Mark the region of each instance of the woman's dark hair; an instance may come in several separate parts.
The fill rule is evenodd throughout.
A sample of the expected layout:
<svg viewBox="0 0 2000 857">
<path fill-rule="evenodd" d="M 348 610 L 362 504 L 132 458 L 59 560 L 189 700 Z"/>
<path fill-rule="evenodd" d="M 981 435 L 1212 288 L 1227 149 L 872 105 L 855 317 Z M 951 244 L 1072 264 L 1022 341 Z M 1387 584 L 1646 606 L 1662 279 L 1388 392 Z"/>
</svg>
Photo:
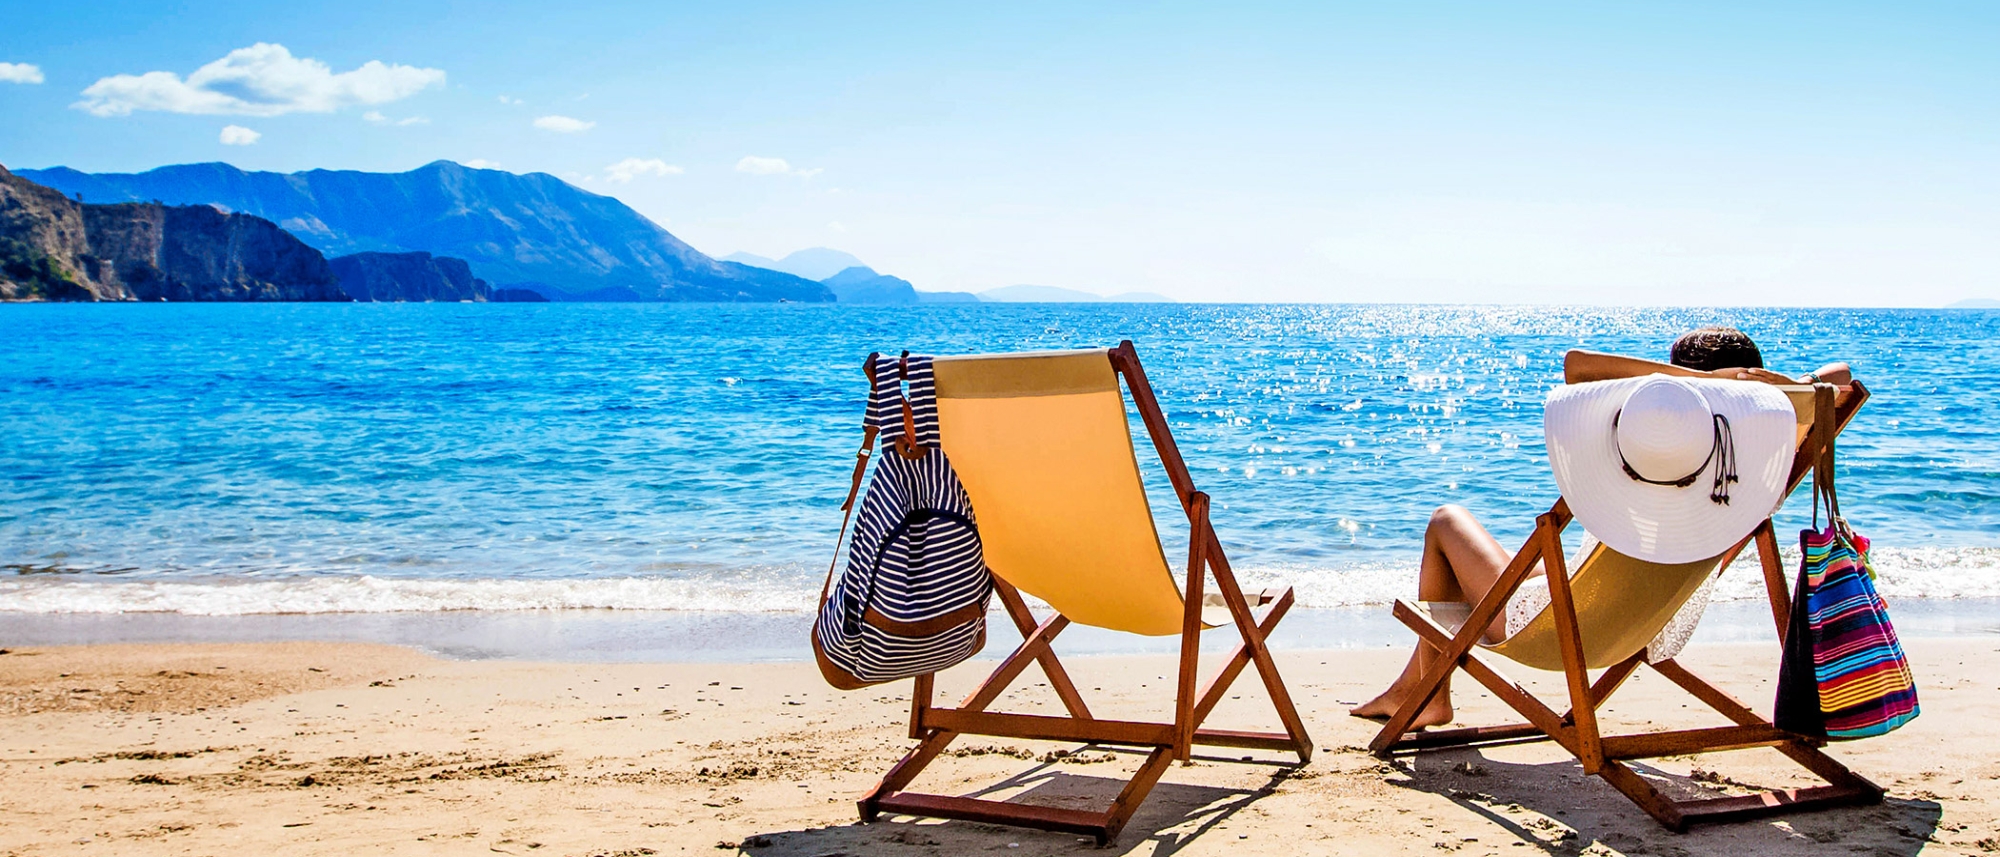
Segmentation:
<svg viewBox="0 0 2000 857">
<path fill-rule="evenodd" d="M 1763 368 L 1763 360 L 1757 346 L 1746 334 L 1732 327 L 1708 326 L 1688 332 L 1675 341 L 1670 351 L 1670 362 L 1674 365 L 1699 371 L 1708 371 L 1727 368 Z"/>
</svg>

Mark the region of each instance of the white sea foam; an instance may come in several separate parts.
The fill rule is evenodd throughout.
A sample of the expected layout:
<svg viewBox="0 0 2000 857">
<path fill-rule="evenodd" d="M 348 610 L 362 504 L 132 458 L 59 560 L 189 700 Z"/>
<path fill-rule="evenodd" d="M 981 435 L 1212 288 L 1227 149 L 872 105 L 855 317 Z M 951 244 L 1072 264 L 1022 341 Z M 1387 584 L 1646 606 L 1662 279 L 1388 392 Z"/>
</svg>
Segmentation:
<svg viewBox="0 0 2000 857">
<path fill-rule="evenodd" d="M 636 577 L 546 580 L 528 579 L 414 579 L 360 575 L 251 580 L 212 579 L 200 582 L 151 580 L 113 582 L 35 579 L 0 581 L 0 611 L 43 613 L 162 612 L 201 615 L 426 612 L 465 610 L 528 610 L 595 609 L 764 612 L 809 610 L 818 591 L 795 586 Z"/>
<path fill-rule="evenodd" d="M 2000 547 L 1963 547 L 1959 548 L 1876 548 L 1872 557 L 1881 593 L 1888 599 L 2000 598 Z M 1416 595 L 1417 564 L 1381 564 L 1352 565 L 1332 573 L 1304 568 L 1290 569 L 1278 568 L 1239 572 L 1246 587 L 1290 583 L 1296 590 L 1300 607 L 1342 607 L 1385 603 Z M 1739 557 L 1721 576 L 1711 596 L 1716 600 L 1749 600 L 1766 598 L 1764 581 L 1754 549 Z M 1788 588 L 1797 571 L 1798 555 L 1795 547 L 1780 547 Z"/>
<path fill-rule="evenodd" d="M 243 579 L 104 581 L 62 576 L 24 576 L 0 581 L 0 612 L 51 614 L 149 612 L 207 615 L 432 612 L 467 610 L 552 610 L 575 609 L 759 612 L 810 612 L 819 587 L 797 576 L 722 581 L 640 576 L 572 579 L 424 579 L 359 575 Z M 1874 558 L 1883 594 L 1890 599 L 2000 598 L 2000 548 L 1950 548 L 1878 549 Z M 1247 591 L 1286 583 L 1295 587 L 1300 607 L 1331 608 L 1382 604 L 1415 594 L 1415 564 L 1363 563 L 1332 569 L 1300 566 L 1239 569 L 1238 574 Z M 1753 553 L 1742 558 L 1723 574 L 1714 592 L 1717 600 L 1763 599 L 1764 582 Z M 1788 582 L 1796 571 L 1796 550 L 1786 549 L 1784 563 Z"/>
</svg>

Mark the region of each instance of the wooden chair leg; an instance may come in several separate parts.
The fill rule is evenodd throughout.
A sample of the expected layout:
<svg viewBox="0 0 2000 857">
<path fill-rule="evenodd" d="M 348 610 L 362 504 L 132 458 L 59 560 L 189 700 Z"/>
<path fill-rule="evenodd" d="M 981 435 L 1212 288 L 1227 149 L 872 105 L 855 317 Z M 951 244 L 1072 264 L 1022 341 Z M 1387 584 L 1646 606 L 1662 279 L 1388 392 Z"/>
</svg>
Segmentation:
<svg viewBox="0 0 2000 857">
<path fill-rule="evenodd" d="M 1293 743 L 1301 763 L 1309 761 L 1313 750 L 1313 745 L 1265 642 L 1265 634 L 1254 617 L 1213 532 L 1204 519 L 1201 529 L 1206 535 L 1209 567 L 1243 641 L 1243 645 L 1257 669 L 1268 695 Z M 1288 589 L 1285 598 L 1289 600 L 1291 595 Z"/>
<path fill-rule="evenodd" d="M 879 817 L 879 805 L 882 800 L 908 786 L 955 738 L 957 734 L 940 730 L 932 730 L 920 743 L 905 754 L 885 775 L 875 788 L 859 801 L 860 821 L 873 822 Z"/>
<path fill-rule="evenodd" d="M 1468 651 L 1461 655 L 1457 666 L 1484 686 L 1504 703 L 1530 720 L 1531 727 L 1575 753 L 1574 732 L 1568 723 L 1519 684 L 1506 676 L 1478 651 Z M 1392 719 L 1369 745 L 1372 753 L 1385 757 L 1399 751 L 1445 745 L 1434 737 L 1425 737 L 1420 733 L 1392 732 L 1397 723 Z M 1448 647 L 1459 645 L 1450 636 L 1448 631 L 1405 602 L 1397 601 L 1393 614 L 1431 644 L 1450 653 Z M 1480 729 L 1450 731 L 1467 735 L 1474 740 L 1489 740 L 1479 735 Z M 1504 737 L 1519 737 L 1518 727 L 1495 727 L 1510 731 Z"/>
<path fill-rule="evenodd" d="M 1061 700 L 1071 716 L 1081 719 L 1090 719 L 1092 715 L 1068 674 L 1052 650 L 1037 655 L 1037 662 L 1048 679 L 1051 687 Z M 1024 639 L 1039 625 L 1017 590 L 995 576 L 995 591 Z"/>
<path fill-rule="evenodd" d="M 1625 660 L 1605 670 L 1591 687 L 1589 696 L 1592 707 L 1601 707 L 1610 696 L 1644 663 L 1645 651 L 1641 650 Z M 1571 715 L 1566 714 L 1564 718 L 1566 722 L 1571 719 Z"/>
<path fill-rule="evenodd" d="M 1605 763 L 1595 712 L 1596 704 L 1591 686 L 1566 566 L 1557 531 L 1544 528 L 1543 560 L 1551 598 L 1550 607 L 1555 623 L 1571 705 L 1568 721 L 1575 739 L 1577 755 L 1585 773 L 1597 774 Z"/>
<path fill-rule="evenodd" d="M 1200 638 L 1202 627 L 1203 581 L 1207 574 L 1204 546 L 1207 539 L 1197 534 L 1189 538 L 1189 554 L 1183 599 L 1183 618 L 1175 697 L 1175 757 L 1184 763 L 1190 760 L 1193 735 L 1197 727 L 1195 685 L 1198 669 Z M 1206 521 L 1210 500 L 1205 493 L 1197 492 L 1189 514 L 1197 521 Z"/>
<path fill-rule="evenodd" d="M 1098 844 L 1103 845 L 1116 837 L 1167 769 L 1175 755 L 1172 748 L 1155 748 L 1114 801 L 1105 814 L 1104 833 Z"/>
<path fill-rule="evenodd" d="M 1660 791 L 1621 762 L 1611 761 L 1603 764 L 1596 774 L 1667 828 L 1675 832 L 1685 832 L 1686 820 L 1676 803 L 1664 795 Z"/>
<path fill-rule="evenodd" d="M 1767 518 L 1753 534 L 1755 540 L 1779 643 L 1782 649 L 1790 624 L 1791 606 L 1790 594 L 1787 589 L 1782 561 L 1772 522 Z"/>
<path fill-rule="evenodd" d="M 1244 668 L 1253 660 L 1246 643 L 1240 643 L 1205 687 L 1194 710 L 1193 719 L 1196 724 L 1203 722 L 1220 701 Z M 1267 636 L 1283 618 L 1294 603 L 1293 592 L 1286 588 L 1266 609 L 1258 625 L 1260 632 Z"/>
</svg>

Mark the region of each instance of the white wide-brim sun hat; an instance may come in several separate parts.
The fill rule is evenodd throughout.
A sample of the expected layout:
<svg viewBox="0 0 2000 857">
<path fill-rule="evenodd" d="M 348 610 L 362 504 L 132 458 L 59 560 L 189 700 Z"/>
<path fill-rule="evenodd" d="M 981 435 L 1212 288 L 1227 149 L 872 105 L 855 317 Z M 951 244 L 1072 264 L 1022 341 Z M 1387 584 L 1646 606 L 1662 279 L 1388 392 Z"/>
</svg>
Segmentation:
<svg viewBox="0 0 2000 857">
<path fill-rule="evenodd" d="M 1676 377 L 1657 375 L 1562 386 L 1551 390 L 1544 406 L 1545 439 L 1556 484 L 1578 522 L 1611 549 L 1646 562 L 1679 563 L 1707 559 L 1730 549 L 1773 513 L 1782 500 L 1795 446 L 1795 415 L 1785 393 L 1762 382 Z M 1716 476 L 1733 470 L 1737 480 L 1717 485 Z"/>
</svg>

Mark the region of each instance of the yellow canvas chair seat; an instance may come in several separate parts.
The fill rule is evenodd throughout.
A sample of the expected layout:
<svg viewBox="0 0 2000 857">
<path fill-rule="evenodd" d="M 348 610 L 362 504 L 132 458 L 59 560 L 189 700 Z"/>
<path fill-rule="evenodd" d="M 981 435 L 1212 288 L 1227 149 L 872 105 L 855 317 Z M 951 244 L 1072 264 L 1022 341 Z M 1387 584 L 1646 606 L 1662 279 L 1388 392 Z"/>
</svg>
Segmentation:
<svg viewBox="0 0 2000 857">
<path fill-rule="evenodd" d="M 1011 824 L 1088 834 L 1102 844 L 1114 838 L 1173 760 L 1188 759 L 1195 744 L 1286 751 L 1307 762 L 1313 748 L 1264 640 L 1294 602 L 1290 588 L 1247 596 L 1240 591 L 1208 516 L 1208 496 L 1195 489 L 1130 341 L 1113 349 L 935 358 L 933 364 L 942 447 L 970 498 L 997 595 L 1024 639 L 981 686 L 954 708 L 931 705 L 932 677 L 916 679 L 910 736 L 921 740 L 859 804 L 864 822 L 893 814 Z M 1149 753 L 1110 808 L 1100 812 L 903 790 L 960 734 L 1134 747 Z M 1123 721 L 1095 718 L 1049 646 L 1071 622 L 1148 636 L 1182 635 L 1172 722 Z M 1190 524 L 1188 573 L 1178 583 L 1169 568 L 1139 471 L 1124 395 L 1128 390 Z M 1254 667 L 1286 731 L 1248 732 L 1205 729 L 1201 724 L 1245 667 Z M 1039 665 L 1069 716 L 994 712 L 986 710 L 1029 665 Z M 1243 640 L 1203 689 L 1196 690 L 1199 635 L 1204 626 L 1233 624 Z M 1038 597 L 1055 611 L 1036 621 L 1021 593 Z"/>
<path fill-rule="evenodd" d="M 1637 560 L 1598 544 L 1570 580 L 1586 666 L 1593 669 L 1610 667 L 1641 653 L 1710 576 L 1716 572 L 1723 555 L 1689 563 L 1663 564 Z M 1564 667 L 1553 605 L 1545 606 L 1526 626 L 1499 643 L 1480 645 L 1487 651 L 1532 668 L 1560 672 Z M 1455 634 L 1470 614 L 1471 605 L 1453 602 L 1429 602 L 1422 606 L 1431 616 Z"/>
<path fill-rule="evenodd" d="M 989 568 L 1016 588 L 1041 599 L 1074 622 L 1144 635 L 1179 634 L 1184 612 L 1181 593 L 1170 572 L 1140 476 L 1119 382 L 1105 350 L 938 358 L 934 362 L 942 446 L 972 500 Z"/>
<path fill-rule="evenodd" d="M 1576 757 L 1585 773 L 1602 778 L 1665 826 L 1680 831 L 1692 823 L 1746 819 L 1800 810 L 1880 802 L 1884 791 L 1820 751 L 1823 741 L 1778 730 L 1770 720 L 1670 659 L 1646 664 L 1645 648 L 1703 582 L 1755 542 L 1781 643 L 1792 607 L 1773 527 L 1768 519 L 1721 556 L 1680 565 L 1639 561 L 1600 545 L 1570 575 L 1559 535 L 1572 519 L 1567 503 L 1559 499 L 1538 521 L 1534 531 L 1478 605 L 1396 602 L 1393 614 L 1433 648 L 1415 688 L 1369 745 L 1377 755 L 1528 740 L 1552 740 Z M 1633 760 L 1751 748 L 1772 747 L 1826 781 L 1827 785 L 1695 799 L 1673 798 L 1628 765 Z M 1733 723 L 1727 726 L 1604 736 L 1595 711 L 1642 665 L 1648 666 Z M 1825 384 L 1784 388 L 1798 416 L 1799 441 L 1785 493 L 1797 488 L 1869 396 L 1859 382 L 1840 388 Z M 1463 670 L 1526 720 L 1523 724 L 1412 731 L 1412 725 L 1453 674 Z M 1526 626 L 1498 644 L 1485 645 L 1480 638 L 1539 563 L 1546 568 L 1551 602 Z M 1570 709 L 1562 714 L 1502 673 L 1492 654 L 1526 666 L 1564 673 Z"/>
</svg>

